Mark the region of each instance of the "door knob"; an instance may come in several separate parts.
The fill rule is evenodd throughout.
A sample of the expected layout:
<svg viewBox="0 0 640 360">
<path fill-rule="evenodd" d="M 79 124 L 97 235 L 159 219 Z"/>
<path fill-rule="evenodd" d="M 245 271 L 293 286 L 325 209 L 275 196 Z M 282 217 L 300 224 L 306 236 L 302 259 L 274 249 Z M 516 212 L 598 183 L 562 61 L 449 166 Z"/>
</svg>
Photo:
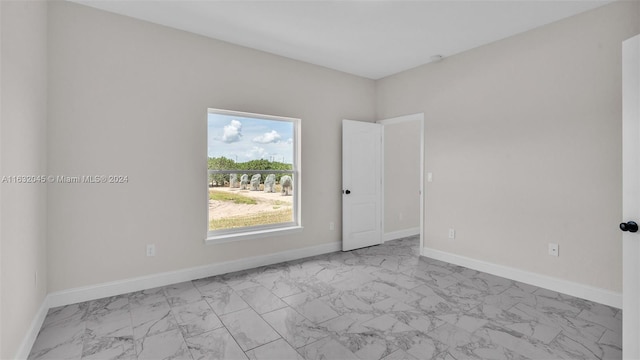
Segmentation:
<svg viewBox="0 0 640 360">
<path fill-rule="evenodd" d="M 638 231 L 638 225 L 636 222 L 632 221 L 629 221 L 625 223 L 621 223 L 619 226 L 622 231 L 628 231 L 634 233 Z"/>
<path fill-rule="evenodd" d="M 345 194 L 347 194 L 347 195 L 351 193 L 351 191 L 349 190 L 345 190 Z"/>
</svg>

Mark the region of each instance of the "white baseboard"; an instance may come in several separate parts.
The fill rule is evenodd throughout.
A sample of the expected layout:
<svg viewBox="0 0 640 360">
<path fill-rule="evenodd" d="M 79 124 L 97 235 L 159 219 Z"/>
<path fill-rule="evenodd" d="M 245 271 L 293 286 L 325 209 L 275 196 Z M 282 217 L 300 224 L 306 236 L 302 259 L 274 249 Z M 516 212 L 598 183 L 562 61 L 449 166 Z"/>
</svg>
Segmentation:
<svg viewBox="0 0 640 360">
<path fill-rule="evenodd" d="M 418 227 L 414 227 L 416 228 L 411 228 L 392 232 L 386 233 L 383 234 L 382 238 L 383 242 L 412 236 L 421 234 L 420 233 L 420 228 Z"/>
<path fill-rule="evenodd" d="M 48 307 L 56 307 L 118 295 L 197 279 L 283 262 L 342 250 L 340 241 L 320 245 L 259 256 L 245 258 L 175 271 L 161 273 L 88 286 L 76 288 L 55 292 L 48 295 Z"/>
<path fill-rule="evenodd" d="M 425 247 L 421 250 L 421 255 L 427 257 L 491 274 L 558 292 L 592 301 L 620 309 L 622 308 L 622 294 L 608 290 L 594 287 L 528 271 L 474 259 Z"/>
<path fill-rule="evenodd" d="M 48 296 L 44 298 L 42 303 L 30 325 L 28 330 L 19 347 L 14 359 L 18 359 L 20 360 L 27 359 L 38 335 L 50 307 L 48 301 L 49 297 Z"/>
</svg>

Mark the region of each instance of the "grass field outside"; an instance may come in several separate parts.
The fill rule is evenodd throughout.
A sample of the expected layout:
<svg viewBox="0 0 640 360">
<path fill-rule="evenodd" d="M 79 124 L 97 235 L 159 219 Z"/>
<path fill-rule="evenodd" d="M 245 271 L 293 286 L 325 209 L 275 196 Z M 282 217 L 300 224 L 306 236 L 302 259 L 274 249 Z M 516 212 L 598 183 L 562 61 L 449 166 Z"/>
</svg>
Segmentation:
<svg viewBox="0 0 640 360">
<path fill-rule="evenodd" d="M 209 199 L 212 200 L 224 201 L 228 202 L 232 202 L 236 204 L 257 204 L 256 200 L 250 197 L 237 193 L 233 193 L 216 190 L 209 190 Z"/>
<path fill-rule="evenodd" d="M 292 208 L 288 208 L 275 211 L 257 213 L 255 214 L 242 215 L 218 219 L 212 219 L 209 224 L 209 231 L 217 230 L 238 228 L 252 226 L 274 224 L 292 221 Z"/>
</svg>

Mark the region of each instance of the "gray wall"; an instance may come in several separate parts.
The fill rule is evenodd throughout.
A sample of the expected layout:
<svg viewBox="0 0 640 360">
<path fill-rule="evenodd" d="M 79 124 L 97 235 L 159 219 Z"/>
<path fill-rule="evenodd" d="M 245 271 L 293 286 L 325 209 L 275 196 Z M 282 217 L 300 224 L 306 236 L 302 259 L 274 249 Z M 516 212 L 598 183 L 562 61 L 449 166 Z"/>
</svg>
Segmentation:
<svg viewBox="0 0 640 360">
<path fill-rule="evenodd" d="M 0 5 L 1 11 L 0 31 L 1 41 L 0 100 L 1 104 L 0 125 L 0 154 L 1 176 L 35 175 L 46 174 L 47 61 L 46 42 L 47 7 L 45 2 L 19 1 L 1 1 Z M 25 184 L 5 183 L 1 185 L 0 218 L 0 282 L 1 286 L 0 303 L 0 358 L 5 359 L 13 358 L 47 293 L 46 272 L 46 184 Z M 37 272 L 38 276 L 37 284 L 34 277 Z"/>
<path fill-rule="evenodd" d="M 434 181 L 426 184 L 425 247 L 479 260 L 555 277 L 614 291 L 621 291 L 621 236 L 617 226 L 621 216 L 621 41 L 640 32 L 640 2 L 617 2 L 612 4 L 500 41 L 383 79 L 376 83 L 377 117 L 384 118 L 410 113 L 425 112 L 426 172 L 433 172 Z M 551 242 L 560 244 L 559 258 L 548 256 L 546 245 Z M 448 227 L 456 228 L 456 240 L 447 239 Z"/>
<path fill-rule="evenodd" d="M 420 121 L 402 122 L 385 124 L 384 131 L 384 228 L 385 234 L 415 229 L 419 231 L 420 221 L 420 198 L 419 194 L 420 184 L 420 133 L 421 125 Z"/>
<path fill-rule="evenodd" d="M 374 121 L 374 82 L 369 80 L 164 27 L 70 3 L 57 2 L 50 5 L 49 29 L 50 43 L 49 126 L 48 171 L 55 175 L 116 174 L 128 175 L 130 183 L 121 185 L 57 184 L 49 187 L 49 226 L 48 230 L 49 290 L 54 291 L 220 262 L 340 241 L 341 207 L 341 122 L 343 118 Z M 302 140 L 302 216 L 303 232 L 292 235 L 216 245 L 203 245 L 206 229 L 206 119 L 208 107 L 301 118 Z M 145 257 L 146 243 L 156 243 L 157 256 Z M 329 231 L 329 222 L 335 222 L 337 230 Z"/>
</svg>

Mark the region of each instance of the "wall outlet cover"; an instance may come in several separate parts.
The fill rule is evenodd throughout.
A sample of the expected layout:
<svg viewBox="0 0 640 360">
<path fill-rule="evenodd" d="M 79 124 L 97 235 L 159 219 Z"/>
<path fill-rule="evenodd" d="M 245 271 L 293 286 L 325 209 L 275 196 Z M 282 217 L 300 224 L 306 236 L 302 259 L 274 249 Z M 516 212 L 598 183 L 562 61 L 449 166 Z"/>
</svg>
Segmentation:
<svg viewBox="0 0 640 360">
<path fill-rule="evenodd" d="M 555 243 L 549 243 L 548 245 L 548 249 L 549 255 L 555 256 L 555 257 L 559 256 L 559 245 Z"/>
</svg>

